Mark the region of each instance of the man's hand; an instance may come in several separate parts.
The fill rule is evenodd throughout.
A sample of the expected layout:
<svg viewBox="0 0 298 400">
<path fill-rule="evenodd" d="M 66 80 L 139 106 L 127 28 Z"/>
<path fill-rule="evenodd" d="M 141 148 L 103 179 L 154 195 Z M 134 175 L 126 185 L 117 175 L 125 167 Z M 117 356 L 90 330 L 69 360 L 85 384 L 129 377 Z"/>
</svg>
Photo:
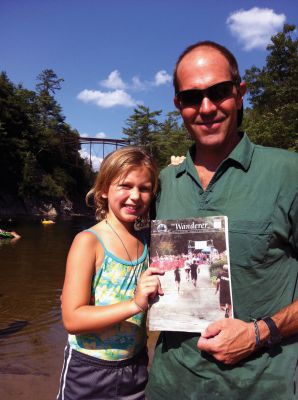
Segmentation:
<svg viewBox="0 0 298 400">
<path fill-rule="evenodd" d="M 171 161 L 170 165 L 178 165 L 180 164 L 184 161 L 185 157 L 186 156 L 176 156 L 172 155 L 171 157 Z"/>
<path fill-rule="evenodd" d="M 253 323 L 247 323 L 240 320 L 227 318 L 228 319 L 223 319 L 210 324 L 202 334 L 197 345 L 200 350 L 205 351 L 212 355 L 215 359 L 224 363 L 225 364 L 234 364 L 253 353 L 256 347 L 256 343 Z"/>
</svg>

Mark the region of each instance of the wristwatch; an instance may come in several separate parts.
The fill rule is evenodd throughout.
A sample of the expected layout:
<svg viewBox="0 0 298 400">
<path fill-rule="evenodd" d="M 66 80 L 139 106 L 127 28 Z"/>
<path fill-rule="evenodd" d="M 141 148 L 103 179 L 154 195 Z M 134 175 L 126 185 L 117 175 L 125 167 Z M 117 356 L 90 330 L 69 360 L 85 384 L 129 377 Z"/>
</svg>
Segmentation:
<svg viewBox="0 0 298 400">
<path fill-rule="evenodd" d="M 269 337 L 264 343 L 265 346 L 271 347 L 281 342 L 282 338 L 282 337 L 275 323 L 270 316 L 266 316 L 261 319 L 266 323 L 266 324 L 268 327 L 270 332 L 270 336 Z"/>
</svg>

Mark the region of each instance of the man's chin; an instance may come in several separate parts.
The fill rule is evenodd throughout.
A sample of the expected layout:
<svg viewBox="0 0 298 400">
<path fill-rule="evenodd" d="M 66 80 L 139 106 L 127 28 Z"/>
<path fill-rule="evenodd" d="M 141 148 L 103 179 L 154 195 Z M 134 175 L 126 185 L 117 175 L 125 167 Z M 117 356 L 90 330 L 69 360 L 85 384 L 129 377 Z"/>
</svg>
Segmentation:
<svg viewBox="0 0 298 400">
<path fill-rule="evenodd" d="M 207 135 L 198 135 L 194 137 L 193 138 L 196 143 L 199 147 L 214 148 L 221 146 L 222 146 L 225 140 L 225 137 L 220 133 L 210 133 Z"/>
</svg>

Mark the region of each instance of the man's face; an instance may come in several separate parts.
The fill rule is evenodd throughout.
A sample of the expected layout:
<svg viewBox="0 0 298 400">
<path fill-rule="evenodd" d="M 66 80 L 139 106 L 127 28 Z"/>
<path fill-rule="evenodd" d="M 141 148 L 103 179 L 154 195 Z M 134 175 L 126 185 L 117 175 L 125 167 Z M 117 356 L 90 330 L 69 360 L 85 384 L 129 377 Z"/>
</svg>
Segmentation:
<svg viewBox="0 0 298 400">
<path fill-rule="evenodd" d="M 191 136 L 195 141 L 198 147 L 210 152 L 219 151 L 225 153 L 229 153 L 238 142 L 237 127 L 237 111 L 242 107 L 242 97 L 245 92 L 245 84 L 242 82 L 239 89 L 234 85 L 230 96 L 220 101 L 214 102 L 205 96 L 200 103 L 190 106 L 183 106 L 175 96 L 174 102 L 176 106 L 180 111 L 185 125 Z M 201 47 L 195 49 L 184 57 L 180 63 L 177 70 L 177 75 L 179 86 L 179 91 L 191 89 L 204 89 L 221 82 L 232 80 L 229 64 L 225 57 L 218 51 L 209 47 Z"/>
</svg>

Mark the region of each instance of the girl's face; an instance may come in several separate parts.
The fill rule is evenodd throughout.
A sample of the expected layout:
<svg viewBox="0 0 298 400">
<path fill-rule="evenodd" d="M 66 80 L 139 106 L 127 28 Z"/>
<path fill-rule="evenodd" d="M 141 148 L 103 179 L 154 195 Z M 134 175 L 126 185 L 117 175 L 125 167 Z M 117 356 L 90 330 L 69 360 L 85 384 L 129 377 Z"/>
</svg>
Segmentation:
<svg viewBox="0 0 298 400">
<path fill-rule="evenodd" d="M 150 172 L 146 167 L 139 167 L 132 170 L 125 176 L 113 181 L 109 188 L 108 192 L 101 195 L 108 200 L 108 211 L 107 218 L 115 218 L 123 223 L 134 223 L 137 217 L 145 215 L 149 207 L 152 196 L 152 186 Z"/>
</svg>

